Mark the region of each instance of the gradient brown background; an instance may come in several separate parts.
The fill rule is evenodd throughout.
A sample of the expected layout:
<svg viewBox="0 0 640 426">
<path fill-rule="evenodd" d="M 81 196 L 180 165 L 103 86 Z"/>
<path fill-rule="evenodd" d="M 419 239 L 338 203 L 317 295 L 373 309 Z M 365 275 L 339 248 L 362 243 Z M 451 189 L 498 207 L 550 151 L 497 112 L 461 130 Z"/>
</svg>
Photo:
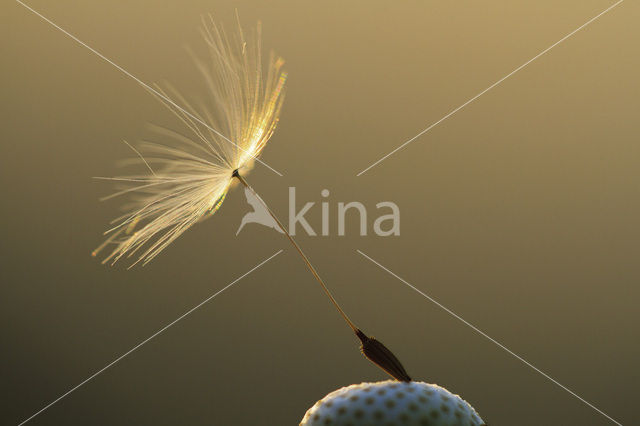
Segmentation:
<svg viewBox="0 0 640 426">
<path fill-rule="evenodd" d="M 299 200 L 321 202 L 320 190 L 331 190 L 330 202 L 358 200 L 371 208 L 383 199 L 396 202 L 402 211 L 400 238 L 358 237 L 354 222 L 346 236 L 298 238 L 354 321 L 392 347 L 414 378 L 443 385 L 471 402 L 491 425 L 604 425 L 612 423 L 356 253 L 362 250 L 624 424 L 637 422 L 638 361 L 640 196 L 638 4 L 627 1 L 363 176 L 355 178 L 358 172 L 609 6 L 611 1 L 370 2 L 56 1 L 32 0 L 29 4 L 148 83 L 168 80 L 190 95 L 202 87 L 184 46 L 203 47 L 197 29 L 200 14 L 211 12 L 230 27 L 237 7 L 246 27 L 262 19 L 265 46 L 285 56 L 290 77 L 281 123 L 262 159 L 286 175 L 280 178 L 260 165 L 247 177 L 275 210 L 286 216 L 288 186 L 296 186 Z M 107 268 L 89 256 L 110 219 L 118 213 L 119 202 L 98 203 L 112 188 L 90 177 L 117 174 L 116 161 L 131 154 L 121 141 L 148 138 L 147 121 L 180 128 L 176 120 L 136 83 L 11 0 L 0 11 L 2 101 L 0 279 L 2 425 L 18 423 L 282 247 L 284 253 L 34 419 L 31 424 L 99 424 L 296 425 L 308 407 L 327 392 L 352 383 L 385 379 L 385 375 L 362 359 L 357 344 L 281 234 L 253 224 L 234 236 L 242 215 L 248 210 L 242 191 L 234 190 L 217 216 L 190 230 L 149 266 L 126 271 L 123 264 Z M 318 206 L 308 218 L 319 229 Z"/>
</svg>

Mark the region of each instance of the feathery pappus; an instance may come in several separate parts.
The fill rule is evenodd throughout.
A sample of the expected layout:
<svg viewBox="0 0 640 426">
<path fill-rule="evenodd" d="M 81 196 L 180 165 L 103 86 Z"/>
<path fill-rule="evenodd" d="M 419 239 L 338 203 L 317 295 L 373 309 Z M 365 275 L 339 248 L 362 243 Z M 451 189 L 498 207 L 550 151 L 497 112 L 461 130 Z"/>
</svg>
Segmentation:
<svg viewBox="0 0 640 426">
<path fill-rule="evenodd" d="M 239 23 L 237 31 L 229 35 L 209 17 L 203 19 L 201 31 L 208 49 L 206 60 L 195 58 L 195 63 L 207 87 L 208 99 L 194 106 L 169 85 L 164 89 L 157 87 L 153 92 L 164 105 L 176 115 L 189 131 L 187 135 L 159 126 L 154 126 L 156 131 L 167 138 L 169 143 L 142 141 L 134 147 L 128 144 L 137 156 L 135 162 L 146 167 L 146 173 L 142 174 L 99 179 L 114 180 L 125 187 L 104 199 L 128 195 L 131 202 L 124 207 L 127 213 L 112 221 L 113 227 L 105 233 L 108 237 L 91 255 L 96 256 L 100 250 L 110 245 L 116 246 L 102 263 L 115 262 L 124 257 L 137 256 L 132 266 L 140 262 L 146 264 L 195 223 L 215 213 L 220 207 L 230 187 L 236 170 L 246 171 L 251 168 L 275 130 L 284 97 L 286 73 L 282 71 L 283 59 L 271 53 L 266 67 L 262 61 L 260 25 L 246 38 Z"/>
</svg>

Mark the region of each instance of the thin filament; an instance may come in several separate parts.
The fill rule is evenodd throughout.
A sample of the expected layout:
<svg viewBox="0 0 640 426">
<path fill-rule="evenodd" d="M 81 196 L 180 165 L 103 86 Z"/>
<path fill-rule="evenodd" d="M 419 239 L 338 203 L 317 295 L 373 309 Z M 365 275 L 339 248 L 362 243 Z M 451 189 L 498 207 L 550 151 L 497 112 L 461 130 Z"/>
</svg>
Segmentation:
<svg viewBox="0 0 640 426">
<path fill-rule="evenodd" d="M 300 247 L 295 241 L 288 231 L 277 217 L 257 193 L 236 170 L 233 175 L 256 197 L 278 225 L 295 248 L 302 258 L 307 267 L 318 282 L 329 299 L 352 330 L 357 333 L 359 330 L 342 309 L 325 284 L 309 260 Z"/>
</svg>

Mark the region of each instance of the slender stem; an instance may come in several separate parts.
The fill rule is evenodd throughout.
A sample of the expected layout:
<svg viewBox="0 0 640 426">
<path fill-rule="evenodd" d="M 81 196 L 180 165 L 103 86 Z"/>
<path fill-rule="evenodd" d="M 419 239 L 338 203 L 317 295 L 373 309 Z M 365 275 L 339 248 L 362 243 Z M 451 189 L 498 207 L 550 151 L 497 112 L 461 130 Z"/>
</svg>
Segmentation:
<svg viewBox="0 0 640 426">
<path fill-rule="evenodd" d="M 352 330 L 357 334 L 359 330 L 342 309 L 321 278 L 318 273 L 302 250 L 275 214 L 271 210 L 258 194 L 236 170 L 233 175 L 235 177 L 256 197 L 275 221 L 295 248 L 302 258 L 307 267 L 318 282 L 332 303 Z"/>
</svg>

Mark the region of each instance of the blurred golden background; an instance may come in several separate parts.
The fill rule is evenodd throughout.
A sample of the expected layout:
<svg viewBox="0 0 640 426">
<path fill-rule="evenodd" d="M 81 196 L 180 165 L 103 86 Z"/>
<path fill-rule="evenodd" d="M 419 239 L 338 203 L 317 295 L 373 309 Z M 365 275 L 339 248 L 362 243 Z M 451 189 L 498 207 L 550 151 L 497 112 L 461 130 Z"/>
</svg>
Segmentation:
<svg viewBox="0 0 640 426">
<path fill-rule="evenodd" d="M 264 50 L 274 49 L 286 59 L 289 79 L 280 125 L 261 158 L 285 175 L 281 178 L 258 164 L 247 178 L 276 211 L 286 219 L 288 187 L 295 185 L 300 202 L 316 201 L 308 221 L 320 228 L 320 190 L 329 189 L 332 209 L 341 201 L 360 201 L 373 211 L 377 201 L 394 201 L 402 211 L 400 237 L 358 236 L 356 223 L 348 223 L 348 236 L 297 237 L 351 318 L 394 350 L 414 379 L 440 384 L 467 399 L 491 425 L 604 425 L 612 423 L 358 254 L 363 251 L 622 423 L 629 424 L 637 417 L 634 399 L 640 377 L 638 328 L 640 205 L 638 114 L 640 105 L 638 4 L 628 0 L 362 176 L 357 173 L 611 5 L 611 1 L 446 2 L 150 1 L 32 1 L 28 4 L 147 83 L 169 81 L 187 95 L 202 95 L 198 74 L 183 46 L 204 52 L 198 29 L 201 14 L 211 13 L 228 28 L 233 27 L 236 7 L 246 28 L 262 20 Z M 181 129 L 179 122 L 138 84 L 18 4 L 6 1 L 0 14 L 2 65 L 1 145 L 2 243 L 0 315 L 2 320 L 1 388 L 5 401 L 0 423 L 16 425 L 281 248 L 286 251 L 32 420 L 30 424 L 109 424 L 296 425 L 308 407 L 327 392 L 352 383 L 385 379 L 385 375 L 361 357 L 355 340 L 281 234 L 252 224 L 235 236 L 242 215 L 250 209 L 236 187 L 215 217 L 191 229 L 148 266 L 127 271 L 125 264 L 107 267 L 89 256 L 121 203 L 97 201 L 113 188 L 91 177 L 120 174 L 115 162 L 132 154 L 122 139 L 133 142 L 151 135 L 144 123 L 151 122 Z"/>
</svg>

